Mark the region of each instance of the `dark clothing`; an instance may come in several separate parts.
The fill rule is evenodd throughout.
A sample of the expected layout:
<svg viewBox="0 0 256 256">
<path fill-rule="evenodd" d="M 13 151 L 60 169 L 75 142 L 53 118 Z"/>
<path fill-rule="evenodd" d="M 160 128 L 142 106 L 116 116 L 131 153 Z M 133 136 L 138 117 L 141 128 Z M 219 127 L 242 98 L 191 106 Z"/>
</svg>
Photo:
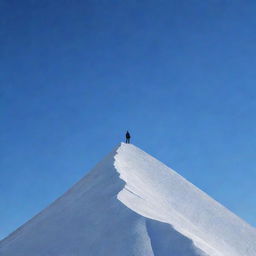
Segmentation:
<svg viewBox="0 0 256 256">
<path fill-rule="evenodd" d="M 126 137 L 126 143 L 130 144 L 128 143 L 130 143 L 130 139 L 131 137 L 129 132 L 127 130 Z"/>
</svg>

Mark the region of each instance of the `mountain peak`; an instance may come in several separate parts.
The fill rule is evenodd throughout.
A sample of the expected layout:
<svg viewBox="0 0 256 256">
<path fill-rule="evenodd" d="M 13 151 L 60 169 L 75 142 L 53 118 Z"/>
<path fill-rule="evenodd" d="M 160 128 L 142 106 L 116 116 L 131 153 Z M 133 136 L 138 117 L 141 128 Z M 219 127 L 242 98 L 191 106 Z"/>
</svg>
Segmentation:
<svg viewBox="0 0 256 256">
<path fill-rule="evenodd" d="M 256 256 L 256 230 L 167 166 L 132 144 L 121 143 L 90 172 L 61 197 L 9 236 L 0 242 L 0 255 L 9 256 L 44 256 L 48 255 L 77 256 L 83 255 L 98 256 L 104 255 L 121 256 L 146 256 L 154 255 L 165 256 L 169 255 L 182 256 Z"/>
</svg>

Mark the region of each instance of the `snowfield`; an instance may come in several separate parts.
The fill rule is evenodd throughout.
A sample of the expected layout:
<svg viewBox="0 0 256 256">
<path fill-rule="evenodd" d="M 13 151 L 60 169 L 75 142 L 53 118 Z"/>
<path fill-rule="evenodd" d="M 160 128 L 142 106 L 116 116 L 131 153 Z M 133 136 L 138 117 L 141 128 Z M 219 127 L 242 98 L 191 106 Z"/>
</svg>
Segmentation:
<svg viewBox="0 0 256 256">
<path fill-rule="evenodd" d="M 133 145 L 122 143 L 89 173 L 61 197 L 44 210 L 0 242 L 0 256 L 154 256 L 256 256 L 256 229 L 252 227 L 162 163 Z"/>
</svg>

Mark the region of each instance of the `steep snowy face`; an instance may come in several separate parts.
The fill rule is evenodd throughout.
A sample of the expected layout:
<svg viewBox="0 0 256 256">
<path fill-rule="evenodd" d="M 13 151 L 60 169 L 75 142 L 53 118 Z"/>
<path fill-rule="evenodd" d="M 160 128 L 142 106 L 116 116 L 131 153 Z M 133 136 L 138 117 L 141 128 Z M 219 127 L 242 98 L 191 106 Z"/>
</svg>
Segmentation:
<svg viewBox="0 0 256 256">
<path fill-rule="evenodd" d="M 92 171 L 52 204 L 9 236 L 0 242 L 0 256 L 104 256 L 108 255 L 115 256 L 171 256 L 256 256 L 256 230 L 198 189 L 175 172 L 151 156 L 131 144 L 122 144 L 99 163 Z"/>
<path fill-rule="evenodd" d="M 125 187 L 118 193 L 118 199 L 131 209 L 144 217 L 156 220 L 163 223 L 168 223 L 178 232 L 193 241 L 194 245 L 202 250 L 209 255 L 242 256 L 240 255 L 256 256 L 256 230 L 217 202 L 208 196 L 171 169 L 133 145 L 123 145 L 118 149 L 115 158 L 115 167 L 120 174 L 120 178 L 126 182 Z"/>
</svg>

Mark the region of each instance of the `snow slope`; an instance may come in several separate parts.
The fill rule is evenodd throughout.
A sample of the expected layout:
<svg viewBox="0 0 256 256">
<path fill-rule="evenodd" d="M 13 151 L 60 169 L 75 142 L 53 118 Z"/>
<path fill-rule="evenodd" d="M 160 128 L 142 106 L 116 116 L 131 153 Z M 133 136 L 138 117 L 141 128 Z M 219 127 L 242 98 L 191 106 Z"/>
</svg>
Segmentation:
<svg viewBox="0 0 256 256">
<path fill-rule="evenodd" d="M 256 256 L 256 229 L 252 227 L 194 186 L 178 174 L 157 160 L 133 145 L 122 143 L 89 173 L 61 197 L 48 207 L 6 238 L 0 242 L 0 256 L 137 256 Z"/>
</svg>

